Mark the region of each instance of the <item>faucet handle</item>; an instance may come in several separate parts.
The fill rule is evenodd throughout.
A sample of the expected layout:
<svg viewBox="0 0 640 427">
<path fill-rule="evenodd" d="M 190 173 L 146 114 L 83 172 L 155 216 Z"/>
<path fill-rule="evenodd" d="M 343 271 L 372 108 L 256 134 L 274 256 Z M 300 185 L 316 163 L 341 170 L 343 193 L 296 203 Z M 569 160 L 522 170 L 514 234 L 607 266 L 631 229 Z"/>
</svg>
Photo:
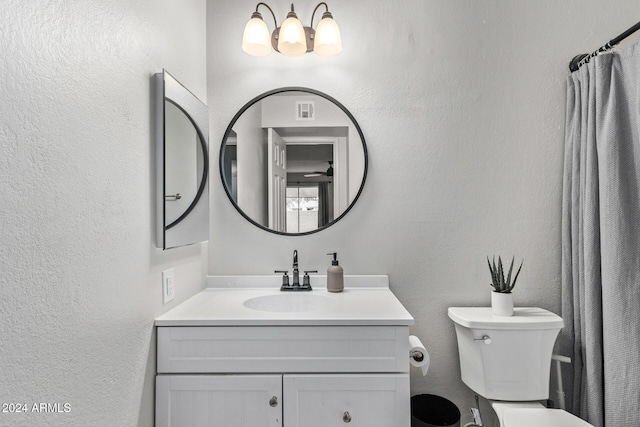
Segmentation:
<svg viewBox="0 0 640 427">
<path fill-rule="evenodd" d="M 310 288 L 310 277 L 308 273 L 316 273 L 319 271 L 315 270 L 311 270 L 309 271 L 304 271 L 303 282 L 303 286 L 309 286 Z"/>
<path fill-rule="evenodd" d="M 289 286 L 289 280 L 288 271 L 282 270 L 275 270 L 274 273 L 281 273 L 283 274 L 282 279 L 282 286 Z"/>
</svg>

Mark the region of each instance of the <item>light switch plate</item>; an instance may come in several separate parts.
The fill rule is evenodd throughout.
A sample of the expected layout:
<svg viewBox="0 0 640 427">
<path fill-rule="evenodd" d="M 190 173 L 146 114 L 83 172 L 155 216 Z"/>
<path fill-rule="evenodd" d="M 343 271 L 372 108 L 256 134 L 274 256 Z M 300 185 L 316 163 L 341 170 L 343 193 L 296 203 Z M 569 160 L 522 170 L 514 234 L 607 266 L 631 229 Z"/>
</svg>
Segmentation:
<svg viewBox="0 0 640 427">
<path fill-rule="evenodd" d="M 174 299 L 175 295 L 174 270 L 173 267 L 162 272 L 162 278 L 163 300 L 163 304 L 166 304 Z"/>
</svg>

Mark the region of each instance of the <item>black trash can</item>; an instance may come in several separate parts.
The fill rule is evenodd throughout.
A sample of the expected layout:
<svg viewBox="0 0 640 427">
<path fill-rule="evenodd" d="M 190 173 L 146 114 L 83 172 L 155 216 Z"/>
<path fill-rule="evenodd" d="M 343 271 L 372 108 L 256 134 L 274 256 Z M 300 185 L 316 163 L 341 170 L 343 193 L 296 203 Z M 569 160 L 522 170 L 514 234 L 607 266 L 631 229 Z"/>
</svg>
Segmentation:
<svg viewBox="0 0 640 427">
<path fill-rule="evenodd" d="M 426 394 L 411 396 L 411 410 L 412 420 L 411 427 L 431 427 L 452 426 L 459 427 L 461 414 L 456 405 L 447 399 L 436 395 Z"/>
</svg>

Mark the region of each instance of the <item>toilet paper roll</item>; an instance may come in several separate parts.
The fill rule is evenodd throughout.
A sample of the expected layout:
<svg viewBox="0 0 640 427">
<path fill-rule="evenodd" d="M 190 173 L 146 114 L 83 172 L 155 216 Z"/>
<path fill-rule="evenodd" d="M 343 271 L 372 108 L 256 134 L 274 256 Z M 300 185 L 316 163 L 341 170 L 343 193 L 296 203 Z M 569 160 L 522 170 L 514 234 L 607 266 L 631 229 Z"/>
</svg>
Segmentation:
<svg viewBox="0 0 640 427">
<path fill-rule="evenodd" d="M 420 368 L 423 376 L 427 374 L 430 364 L 430 358 L 429 354 L 419 338 L 413 335 L 409 335 L 409 348 L 410 362 L 412 366 Z M 420 353 L 423 356 L 420 359 Z"/>
</svg>

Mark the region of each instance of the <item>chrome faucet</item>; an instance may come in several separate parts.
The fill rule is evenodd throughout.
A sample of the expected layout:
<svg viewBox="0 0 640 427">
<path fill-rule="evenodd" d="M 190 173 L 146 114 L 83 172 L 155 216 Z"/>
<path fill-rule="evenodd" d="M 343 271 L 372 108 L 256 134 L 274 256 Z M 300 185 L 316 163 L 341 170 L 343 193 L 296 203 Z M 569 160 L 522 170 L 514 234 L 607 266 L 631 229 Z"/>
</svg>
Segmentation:
<svg viewBox="0 0 640 427">
<path fill-rule="evenodd" d="M 292 285 L 295 286 L 300 286 L 299 280 L 298 259 L 298 255 L 297 250 L 293 250 L 293 264 L 292 269 L 293 267 L 293 274 L 292 272 L 293 277 L 293 281 Z"/>
<path fill-rule="evenodd" d="M 283 291 L 311 291 L 310 278 L 308 273 L 317 273 L 317 271 L 305 271 L 302 286 L 300 282 L 298 264 L 298 255 L 297 250 L 294 250 L 293 255 L 293 263 L 292 284 L 289 281 L 288 271 L 280 270 L 276 270 L 275 273 L 282 273 L 282 284 L 280 290 Z"/>
</svg>

